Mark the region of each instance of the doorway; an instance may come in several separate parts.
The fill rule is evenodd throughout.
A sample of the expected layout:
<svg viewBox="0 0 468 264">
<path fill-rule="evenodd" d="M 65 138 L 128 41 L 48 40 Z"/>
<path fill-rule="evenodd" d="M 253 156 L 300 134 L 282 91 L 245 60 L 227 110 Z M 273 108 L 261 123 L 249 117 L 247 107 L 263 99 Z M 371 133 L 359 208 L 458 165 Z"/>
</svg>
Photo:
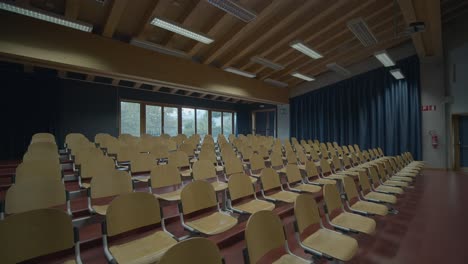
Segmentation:
<svg viewBox="0 0 468 264">
<path fill-rule="evenodd" d="M 459 170 L 468 171 L 468 115 L 454 115 L 452 121 L 453 119 L 454 143 L 454 169 Z"/>
<path fill-rule="evenodd" d="M 256 135 L 271 136 L 276 137 L 276 110 L 274 109 L 268 109 L 264 110 L 260 110 L 254 111 L 252 113 L 252 133 Z"/>
</svg>

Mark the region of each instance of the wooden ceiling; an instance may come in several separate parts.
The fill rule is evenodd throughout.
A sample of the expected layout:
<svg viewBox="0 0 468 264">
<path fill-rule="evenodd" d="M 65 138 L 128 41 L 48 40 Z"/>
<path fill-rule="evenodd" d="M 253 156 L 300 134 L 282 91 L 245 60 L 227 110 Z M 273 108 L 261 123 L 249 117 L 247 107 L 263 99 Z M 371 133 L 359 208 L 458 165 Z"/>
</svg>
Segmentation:
<svg viewBox="0 0 468 264">
<path fill-rule="evenodd" d="M 188 53 L 197 62 L 221 68 L 231 66 L 257 75 L 257 79 L 263 80 L 269 78 L 288 83 L 290 89 L 304 82 L 290 75 L 294 71 L 316 76 L 328 71 L 327 64 L 335 62 L 343 66 L 353 64 L 372 56 L 374 52 L 392 47 L 409 40 L 411 36 L 398 34 L 407 25 L 399 5 L 393 0 L 237 0 L 240 5 L 257 13 L 256 19 L 247 23 L 202 0 L 69 0 L 17 0 L 17 4 L 25 4 L 70 18 L 89 23 L 94 25 L 93 33 L 125 42 L 129 42 L 133 38 L 151 42 Z M 175 21 L 191 29 L 204 33 L 216 41 L 207 45 L 156 27 L 149 23 L 155 17 L 160 17 Z M 347 21 L 359 17 L 363 18 L 379 42 L 375 45 L 365 48 L 347 27 Z M 289 43 L 297 39 L 301 40 L 322 54 L 323 58 L 314 60 L 289 47 Z M 274 70 L 249 61 L 252 56 L 260 56 L 286 67 L 282 70 Z"/>
</svg>

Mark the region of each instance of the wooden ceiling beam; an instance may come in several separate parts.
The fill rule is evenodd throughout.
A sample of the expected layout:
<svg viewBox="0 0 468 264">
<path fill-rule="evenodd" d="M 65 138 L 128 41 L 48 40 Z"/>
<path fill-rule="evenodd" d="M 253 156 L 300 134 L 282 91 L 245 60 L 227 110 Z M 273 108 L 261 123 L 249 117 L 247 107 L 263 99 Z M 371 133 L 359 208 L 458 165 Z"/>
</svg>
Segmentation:
<svg viewBox="0 0 468 264">
<path fill-rule="evenodd" d="M 298 38 L 301 33 L 305 33 L 309 28 L 324 18 L 338 9 L 342 8 L 344 4 L 348 3 L 348 1 L 327 1 L 324 10 L 320 12 L 315 16 L 298 28 L 295 29 L 286 36 L 280 36 L 281 38 L 277 41 L 272 41 L 271 36 L 278 35 L 277 33 L 282 30 L 288 25 L 279 23 L 273 29 L 262 35 L 255 41 L 246 48 L 237 53 L 234 54 L 234 56 L 226 60 L 223 64 L 223 66 L 231 65 L 240 59 L 249 57 L 249 54 L 253 54 L 255 51 L 257 49 L 268 40 L 271 40 L 268 46 L 268 48 L 259 54 L 255 54 L 260 56 L 265 57 L 271 53 L 274 50 L 285 45 L 287 46 L 289 42 L 290 42 Z"/>
<path fill-rule="evenodd" d="M 418 20 L 417 18 L 412 0 L 398 0 L 398 3 L 405 19 L 407 25 Z M 411 36 L 413 43 L 420 58 L 422 58 L 426 56 L 426 50 L 421 33 L 416 33 Z"/>
<path fill-rule="evenodd" d="M 382 16 L 382 14 L 390 10 L 391 11 L 393 5 L 390 3 L 385 6 L 366 9 L 366 5 L 359 6 L 338 19 L 329 24 L 325 27 L 316 32 L 304 40 L 305 43 L 310 43 L 315 40 L 311 47 L 319 51 L 326 50 L 326 52 L 322 52 L 322 55 L 326 58 L 336 46 L 329 44 L 338 38 L 338 41 L 342 35 L 349 38 L 344 41 L 342 40 L 338 42 L 338 46 L 345 46 L 345 44 L 356 37 L 351 33 L 347 27 L 345 27 L 338 33 L 321 41 L 321 37 L 335 28 L 340 28 L 339 26 L 353 17 L 364 16 L 367 22 L 377 17 L 386 17 L 386 19 L 380 21 L 375 25 L 369 25 L 372 30 L 382 24 L 393 20 L 392 16 Z M 301 53 L 293 59 L 289 59 L 288 62 L 282 64 L 287 67 L 283 70 L 275 72 L 271 71 L 261 74 L 259 73 L 266 68 L 262 67 L 256 71 L 257 76 L 262 80 L 271 76 L 276 79 L 280 75 L 282 76 L 287 75 L 308 64 L 313 64 L 318 62 Z M 278 61 L 289 58 L 291 57 L 291 53 L 296 52 L 292 49 L 288 49 L 287 51 L 280 54 L 274 61 Z"/>
<path fill-rule="evenodd" d="M 111 7 L 110 12 L 105 23 L 104 28 L 102 35 L 106 37 L 112 38 L 113 35 L 122 15 L 125 10 L 126 6 L 127 6 L 128 0 L 114 0 Z"/>
<path fill-rule="evenodd" d="M 149 8 L 143 17 L 142 22 L 136 35 L 136 38 L 141 39 L 146 39 L 146 36 L 151 27 L 152 27 L 151 22 L 155 16 L 156 17 L 162 16 L 167 9 L 173 2 L 172 0 L 160 0 L 158 1 L 151 1 L 154 3 L 151 8 Z"/>
<path fill-rule="evenodd" d="M 231 47 L 235 47 L 246 37 L 250 35 L 248 34 L 256 33 L 257 28 L 263 24 L 267 23 L 270 19 L 274 19 L 283 8 L 284 5 L 290 5 L 291 2 L 280 0 L 275 0 L 267 6 L 257 17 L 255 20 L 249 23 L 240 30 L 226 41 L 225 40 L 225 44 L 214 50 L 207 57 L 203 62 L 205 64 L 209 64 L 217 58 L 227 51 L 231 51 Z M 305 6 L 295 10 L 302 10 L 308 7 Z M 307 5 L 311 5 L 308 3 L 313 3 L 317 1 L 308 1 Z M 279 23 L 275 25 L 279 25 Z"/>
<path fill-rule="evenodd" d="M 426 6 L 426 12 L 424 21 L 428 21 L 429 25 L 427 30 L 422 34 L 430 34 L 429 38 L 430 38 L 431 45 L 432 49 L 432 53 L 427 55 L 438 57 L 436 58 L 443 58 L 442 32 L 441 11 L 440 4 L 440 0 L 434 0 L 430 1 L 424 0 L 425 1 L 415 0 L 420 2 Z"/>
<path fill-rule="evenodd" d="M 194 2 L 190 2 L 190 6 L 189 6 L 183 9 L 187 11 L 181 16 L 181 20 L 183 20 L 182 25 L 187 26 L 191 25 L 195 20 L 200 19 L 199 14 L 200 16 L 200 11 L 203 12 L 202 8 L 206 1 L 202 0 L 198 0 L 198 3 L 194 4 Z M 172 32 L 169 32 L 167 39 L 163 41 L 161 45 L 169 47 L 173 47 L 178 35 Z"/>
<path fill-rule="evenodd" d="M 77 20 L 79 13 L 81 0 L 66 0 L 65 15 L 66 18 L 70 19 Z"/>
</svg>

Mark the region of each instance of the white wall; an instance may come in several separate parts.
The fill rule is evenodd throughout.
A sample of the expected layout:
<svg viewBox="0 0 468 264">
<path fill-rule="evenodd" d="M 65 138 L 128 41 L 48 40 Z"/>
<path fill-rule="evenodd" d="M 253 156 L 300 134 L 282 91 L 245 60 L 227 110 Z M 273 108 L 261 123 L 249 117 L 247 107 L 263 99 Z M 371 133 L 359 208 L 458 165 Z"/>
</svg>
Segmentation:
<svg viewBox="0 0 468 264">
<path fill-rule="evenodd" d="M 278 105 L 277 108 L 277 115 L 278 119 L 277 124 L 277 129 L 278 133 L 277 137 L 281 139 L 282 140 L 289 139 L 290 135 L 290 109 L 289 104 L 285 104 L 283 105 Z"/>
</svg>

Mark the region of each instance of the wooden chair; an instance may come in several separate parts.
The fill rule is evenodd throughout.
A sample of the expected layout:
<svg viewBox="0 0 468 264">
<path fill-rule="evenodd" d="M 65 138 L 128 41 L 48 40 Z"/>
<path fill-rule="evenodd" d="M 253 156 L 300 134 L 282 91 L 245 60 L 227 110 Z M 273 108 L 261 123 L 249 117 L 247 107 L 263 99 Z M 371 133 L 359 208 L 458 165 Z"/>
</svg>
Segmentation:
<svg viewBox="0 0 468 264">
<path fill-rule="evenodd" d="M 285 191 L 280 181 L 279 176 L 274 169 L 270 168 L 263 169 L 260 177 L 262 197 L 270 201 L 276 202 L 280 201 L 288 203 L 293 203 L 298 195 L 298 193 L 291 192 L 289 191 Z"/>
<path fill-rule="evenodd" d="M 153 193 L 156 198 L 170 202 L 175 201 L 180 201 L 180 196 L 182 181 L 177 167 L 173 164 L 167 164 L 163 165 L 158 165 L 154 167 L 151 171 L 149 182 L 149 188 L 151 193 Z M 172 191 L 163 193 L 155 193 L 154 189 L 163 188 L 165 187 L 172 187 L 176 190 Z"/>
<path fill-rule="evenodd" d="M 194 181 L 195 180 L 210 180 L 213 187 L 216 192 L 226 190 L 228 186 L 227 183 L 219 181 L 219 179 L 216 173 L 216 171 L 215 167 L 212 162 L 213 161 L 207 160 L 199 160 L 193 164 L 192 172 Z"/>
<path fill-rule="evenodd" d="M 178 243 L 165 252 L 158 263 L 161 264 L 184 264 L 188 262 L 192 263 L 215 264 L 220 264 L 224 263 L 223 259 L 219 250 L 215 243 L 205 238 L 192 238 L 185 240 Z"/>
<path fill-rule="evenodd" d="M 301 173 L 299 169 L 296 165 L 292 164 L 288 164 L 286 167 L 286 173 L 287 185 L 290 190 L 301 193 L 304 192 L 312 193 L 316 193 L 321 191 L 321 187 L 316 185 L 304 183 Z"/>
<path fill-rule="evenodd" d="M 127 171 L 114 170 L 100 175 L 91 179 L 90 187 L 88 190 L 88 207 L 91 213 L 96 213 L 100 215 L 106 215 L 106 213 L 109 203 L 105 204 L 93 204 L 93 200 L 96 199 L 108 197 L 112 197 L 133 192 L 133 186 L 131 177 Z"/>
<path fill-rule="evenodd" d="M 228 207 L 232 210 L 239 213 L 245 213 L 252 214 L 258 211 L 265 210 L 272 210 L 275 208 L 275 204 L 263 200 L 259 200 L 256 195 L 256 193 L 253 184 L 250 179 L 247 175 L 243 173 L 239 173 L 231 176 L 228 183 L 229 193 L 228 192 L 229 198 Z"/>
<path fill-rule="evenodd" d="M 376 203 L 361 200 L 359 193 L 353 179 L 349 177 L 343 178 L 343 185 L 345 192 L 345 197 L 346 203 L 348 207 L 352 212 L 360 214 L 369 215 L 377 215 L 384 216 L 388 214 L 388 208 L 384 205 Z"/>
</svg>

